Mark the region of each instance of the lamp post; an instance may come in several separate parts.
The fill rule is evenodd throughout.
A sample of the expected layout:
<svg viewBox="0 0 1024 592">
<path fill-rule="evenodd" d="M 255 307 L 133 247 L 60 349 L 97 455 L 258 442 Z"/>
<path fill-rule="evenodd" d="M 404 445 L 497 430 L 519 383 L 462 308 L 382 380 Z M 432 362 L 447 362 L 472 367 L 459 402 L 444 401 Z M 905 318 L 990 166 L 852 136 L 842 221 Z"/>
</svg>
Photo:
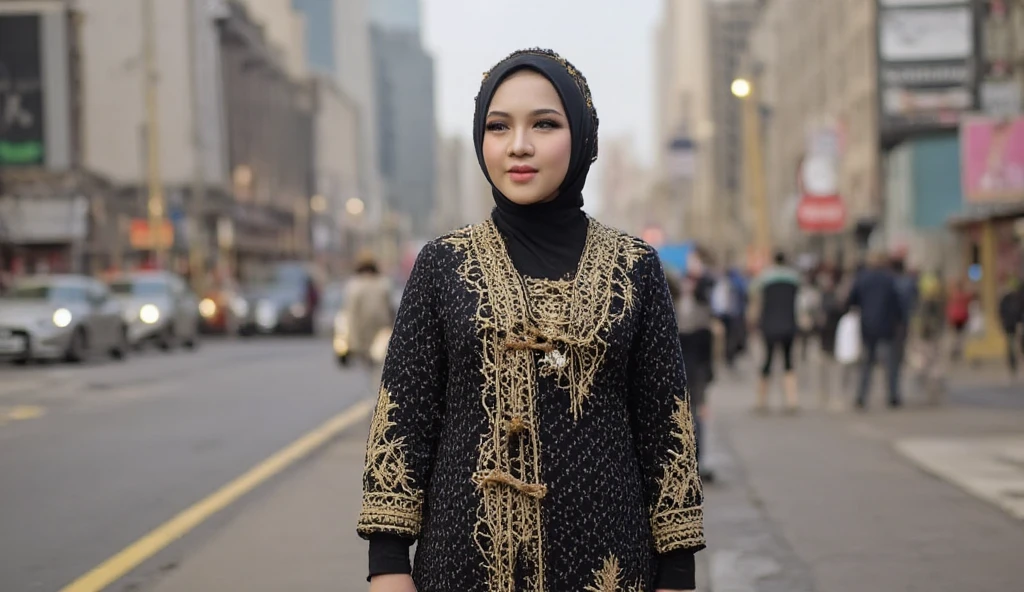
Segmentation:
<svg viewBox="0 0 1024 592">
<path fill-rule="evenodd" d="M 155 0 L 144 0 L 142 4 L 143 32 L 144 79 L 146 123 L 148 192 L 149 236 L 156 269 L 163 269 L 166 264 L 166 252 L 169 245 L 164 244 L 163 228 L 165 217 L 165 206 L 160 165 L 160 151 L 158 92 L 158 68 L 156 59 L 155 36 Z"/>
<path fill-rule="evenodd" d="M 742 102 L 743 139 L 747 195 L 754 212 L 754 246 L 758 265 L 764 265 L 771 256 L 772 244 L 770 221 L 766 197 L 758 96 L 756 86 L 751 80 L 741 77 L 734 80 L 731 85 L 732 94 Z"/>
</svg>

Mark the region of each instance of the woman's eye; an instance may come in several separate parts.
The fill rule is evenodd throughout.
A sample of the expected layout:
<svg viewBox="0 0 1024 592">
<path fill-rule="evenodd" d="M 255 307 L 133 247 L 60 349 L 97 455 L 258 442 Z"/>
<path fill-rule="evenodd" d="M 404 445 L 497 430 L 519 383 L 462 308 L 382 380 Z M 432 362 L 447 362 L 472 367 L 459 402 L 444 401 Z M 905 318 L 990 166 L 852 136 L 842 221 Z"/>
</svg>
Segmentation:
<svg viewBox="0 0 1024 592">
<path fill-rule="evenodd" d="M 498 131 L 503 131 L 507 129 L 507 125 L 502 122 L 491 122 L 487 124 L 485 130 L 494 132 Z"/>
<path fill-rule="evenodd" d="M 552 120 L 539 120 L 534 126 L 543 129 L 556 129 L 560 127 L 558 123 Z"/>
</svg>

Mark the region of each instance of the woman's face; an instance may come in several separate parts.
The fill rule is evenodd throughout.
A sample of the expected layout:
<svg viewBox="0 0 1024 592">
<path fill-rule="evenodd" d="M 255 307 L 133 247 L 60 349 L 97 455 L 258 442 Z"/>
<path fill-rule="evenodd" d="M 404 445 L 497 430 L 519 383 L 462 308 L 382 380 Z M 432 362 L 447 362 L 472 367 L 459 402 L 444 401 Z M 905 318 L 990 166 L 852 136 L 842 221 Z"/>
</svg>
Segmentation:
<svg viewBox="0 0 1024 592">
<path fill-rule="evenodd" d="M 486 119 L 483 141 L 483 154 L 488 175 L 501 193 L 516 204 L 529 205 L 553 200 L 567 173 L 571 155 L 572 140 L 567 117 L 559 95 L 551 83 L 543 76 L 533 71 L 523 70 L 508 77 L 497 89 L 491 101 Z"/>
</svg>

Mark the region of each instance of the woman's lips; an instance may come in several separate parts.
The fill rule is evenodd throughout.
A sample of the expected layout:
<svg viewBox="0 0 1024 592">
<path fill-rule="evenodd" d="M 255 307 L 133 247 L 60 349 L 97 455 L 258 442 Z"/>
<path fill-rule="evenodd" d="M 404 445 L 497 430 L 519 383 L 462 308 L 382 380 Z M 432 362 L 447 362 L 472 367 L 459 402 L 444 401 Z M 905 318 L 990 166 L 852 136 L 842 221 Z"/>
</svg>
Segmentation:
<svg viewBox="0 0 1024 592">
<path fill-rule="evenodd" d="M 527 183 L 533 179 L 537 174 L 537 170 L 532 167 L 526 166 L 516 166 L 509 169 L 509 175 L 511 180 L 515 183 Z"/>
<path fill-rule="evenodd" d="M 526 183 L 532 180 L 536 175 L 536 171 L 531 171 L 529 172 L 510 172 L 509 175 L 511 180 L 516 183 Z"/>
</svg>

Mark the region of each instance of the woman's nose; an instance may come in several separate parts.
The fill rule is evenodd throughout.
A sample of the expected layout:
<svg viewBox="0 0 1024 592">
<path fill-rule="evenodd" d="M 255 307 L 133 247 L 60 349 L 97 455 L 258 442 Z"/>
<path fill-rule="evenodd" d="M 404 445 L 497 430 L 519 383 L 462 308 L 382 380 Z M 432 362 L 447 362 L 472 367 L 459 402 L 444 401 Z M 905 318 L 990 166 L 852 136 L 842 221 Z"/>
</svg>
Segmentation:
<svg viewBox="0 0 1024 592">
<path fill-rule="evenodd" d="M 527 156 L 532 154 L 532 145 L 526 129 L 519 129 L 513 134 L 510 149 L 510 154 L 517 156 Z"/>
</svg>

